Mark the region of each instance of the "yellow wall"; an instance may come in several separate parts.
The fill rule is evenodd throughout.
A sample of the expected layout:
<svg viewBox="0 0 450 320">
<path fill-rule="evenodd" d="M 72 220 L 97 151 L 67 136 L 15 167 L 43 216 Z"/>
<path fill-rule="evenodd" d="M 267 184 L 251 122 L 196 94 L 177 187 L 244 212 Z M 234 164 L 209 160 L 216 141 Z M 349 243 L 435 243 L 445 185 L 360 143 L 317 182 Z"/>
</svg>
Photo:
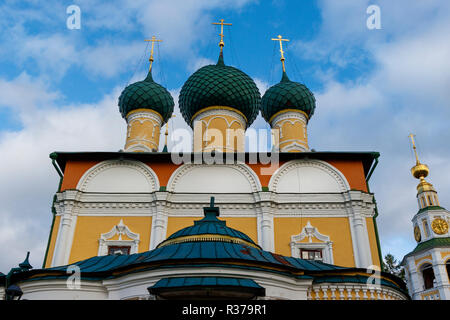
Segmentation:
<svg viewBox="0 0 450 320">
<path fill-rule="evenodd" d="M 299 234 L 309 220 L 312 226 L 317 228 L 320 233 L 329 236 L 331 241 L 333 242 L 333 257 L 335 265 L 350 267 L 355 267 L 350 229 L 348 218 L 329 218 L 293 217 L 281 217 L 279 218 L 274 218 L 275 244 L 275 252 L 282 255 L 291 256 L 291 250 L 290 246 L 291 236 Z"/>
<path fill-rule="evenodd" d="M 441 256 L 443 260 L 446 256 L 450 255 L 450 251 L 443 251 L 445 252 L 441 252 Z"/>
<path fill-rule="evenodd" d="M 46 258 L 46 262 L 44 267 L 47 268 L 51 267 L 51 264 L 53 257 L 56 241 L 57 236 L 60 224 L 60 222 L 61 216 L 55 216 L 55 220 L 53 226 L 50 243 L 49 246 Z"/>
<path fill-rule="evenodd" d="M 149 245 L 152 217 L 142 217 L 102 216 L 98 217 L 86 216 L 78 216 L 74 236 L 71 253 L 70 254 L 69 264 L 98 255 L 100 234 L 108 232 L 123 219 L 123 223 L 133 232 L 139 234 L 140 244 L 139 242 L 138 252 L 144 252 L 149 250 Z"/>
<path fill-rule="evenodd" d="M 219 220 L 225 220 L 228 227 L 235 229 L 244 233 L 250 237 L 255 243 L 258 243 L 257 234 L 257 222 L 256 217 L 219 217 Z M 193 225 L 195 220 L 201 220 L 201 217 L 168 217 L 167 237 L 179 230 L 185 227 Z"/>
<path fill-rule="evenodd" d="M 131 115 L 140 112 L 144 114 L 149 114 L 154 113 L 157 117 L 162 118 L 158 113 L 151 110 L 145 109 L 138 109 L 128 113 L 127 118 L 128 125 L 127 130 L 127 135 L 126 139 L 125 150 L 132 147 L 136 145 L 143 145 L 152 150 L 158 150 L 160 135 L 160 123 L 154 119 L 150 118 L 143 117 L 137 117 L 133 120 L 129 120 Z"/>
<path fill-rule="evenodd" d="M 245 143 L 245 129 L 241 124 L 239 120 L 239 112 L 233 108 L 223 107 L 208 107 L 200 111 L 198 115 L 194 115 L 195 122 L 194 127 L 194 152 L 201 151 L 211 151 L 212 149 L 219 150 L 223 152 L 243 152 Z M 236 116 L 223 112 L 221 113 L 221 109 L 235 112 Z M 202 114 L 202 111 L 214 110 L 214 114 Z M 245 118 L 242 114 L 241 118 Z"/>
<path fill-rule="evenodd" d="M 373 264 L 381 267 L 380 265 L 380 261 L 378 253 L 378 248 L 376 238 L 375 230 L 373 220 L 372 218 L 366 218 L 366 223 L 368 232 L 368 236 L 370 245 L 371 254 L 372 262 Z"/>
</svg>

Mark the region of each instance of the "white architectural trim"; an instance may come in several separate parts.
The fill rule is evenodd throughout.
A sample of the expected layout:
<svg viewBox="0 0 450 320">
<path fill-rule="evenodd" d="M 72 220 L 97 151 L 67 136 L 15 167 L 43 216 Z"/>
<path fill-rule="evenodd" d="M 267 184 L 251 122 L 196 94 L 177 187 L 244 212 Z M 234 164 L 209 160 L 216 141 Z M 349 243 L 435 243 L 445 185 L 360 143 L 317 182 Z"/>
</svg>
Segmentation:
<svg viewBox="0 0 450 320">
<path fill-rule="evenodd" d="M 300 159 L 289 161 L 276 170 L 272 176 L 269 182 L 269 190 L 276 192 L 279 181 L 282 176 L 291 170 L 300 167 L 314 167 L 320 169 L 324 171 L 334 178 L 340 187 L 341 192 L 345 192 L 350 190 L 349 183 L 345 177 L 338 169 L 326 162 L 321 160 L 309 160 Z"/>
<path fill-rule="evenodd" d="M 76 188 L 81 191 L 85 192 L 90 181 L 97 175 L 103 171 L 112 167 L 119 167 L 123 166 L 131 168 L 139 171 L 144 175 L 151 186 L 153 191 L 159 191 L 159 181 L 157 176 L 155 172 L 148 166 L 142 162 L 133 160 L 105 160 L 95 165 L 91 168 L 85 172 L 79 181 Z"/>
<path fill-rule="evenodd" d="M 292 257 L 301 258 L 300 253 L 300 249 L 321 249 L 323 254 L 322 258 L 324 263 L 334 264 L 332 245 L 333 243 L 330 239 L 330 237 L 320 233 L 317 228 L 312 226 L 309 220 L 306 225 L 302 229 L 301 233 L 297 235 L 292 235 L 290 244 Z M 322 242 L 312 242 L 313 237 L 317 239 Z M 304 238 L 308 238 L 309 242 L 301 242 Z"/>
<path fill-rule="evenodd" d="M 132 232 L 123 222 L 122 218 L 119 223 L 110 230 L 109 232 L 101 234 L 99 242 L 98 256 L 103 256 L 108 254 L 108 246 L 130 246 L 130 254 L 138 253 L 138 246 L 140 241 L 139 238 L 139 234 Z M 119 234 L 119 240 L 109 240 L 115 236 Z M 123 240 L 121 236 L 125 236 L 132 240 Z"/>
<path fill-rule="evenodd" d="M 167 187 L 167 191 L 174 192 L 176 185 L 182 176 L 195 169 L 201 167 L 216 167 L 220 166 L 224 167 L 228 167 L 238 171 L 246 177 L 250 184 L 253 192 L 257 192 L 262 191 L 262 187 L 258 177 L 254 171 L 247 165 L 243 163 L 237 163 L 233 164 L 215 164 L 211 165 L 203 164 L 185 164 L 176 169 L 172 174 L 168 182 Z"/>
</svg>

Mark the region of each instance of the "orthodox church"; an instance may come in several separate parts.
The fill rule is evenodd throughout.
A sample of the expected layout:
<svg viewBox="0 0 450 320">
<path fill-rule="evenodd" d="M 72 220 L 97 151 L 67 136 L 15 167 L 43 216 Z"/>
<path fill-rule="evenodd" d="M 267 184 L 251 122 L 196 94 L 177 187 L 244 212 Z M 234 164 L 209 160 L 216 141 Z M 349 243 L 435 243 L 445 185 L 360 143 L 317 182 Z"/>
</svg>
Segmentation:
<svg viewBox="0 0 450 320">
<path fill-rule="evenodd" d="M 307 128 L 316 108 L 315 96 L 305 85 L 291 80 L 286 74 L 281 36 L 275 39 L 279 41 L 283 71 L 280 82 L 268 89 L 262 97 L 252 78 L 242 71 L 225 63 L 223 32 L 224 23 L 221 19 L 220 53 L 216 64 L 204 66 L 192 74 L 183 85 L 179 97 L 179 108 L 184 119 L 193 131 L 192 152 L 175 155 L 183 161 L 174 161 L 174 153 L 168 152 L 167 143 L 161 148 L 159 142 L 162 128 L 171 118 L 175 105 L 171 94 L 152 78 L 153 45 L 157 40 L 153 37 L 149 72 L 145 79 L 129 85 L 122 92 L 118 101 L 119 110 L 127 125 L 124 150 L 116 152 L 54 152 L 49 156 L 61 179 L 52 205 L 53 219 L 43 268 L 34 270 L 27 260 L 7 275 L 0 275 L 0 295 L 15 293 L 9 286 L 21 291 L 25 299 L 201 299 L 396 300 L 410 299 L 406 286 L 399 277 L 379 271 L 381 257 L 376 220 L 378 214 L 374 196 L 369 189 L 368 182 L 378 162 L 379 152 L 317 152 L 309 148 Z M 260 112 L 272 128 L 274 146 L 269 161 L 245 150 L 245 132 Z M 419 212 L 417 221 L 432 215 L 443 215 L 445 211 L 425 207 Z M 430 259 L 422 249 L 411 254 L 411 260 Z M 422 237 L 427 241 L 435 241 L 435 236 L 429 233 Z M 435 195 L 428 185 L 425 193 Z M 417 222 L 422 233 L 424 224 Z"/>
</svg>

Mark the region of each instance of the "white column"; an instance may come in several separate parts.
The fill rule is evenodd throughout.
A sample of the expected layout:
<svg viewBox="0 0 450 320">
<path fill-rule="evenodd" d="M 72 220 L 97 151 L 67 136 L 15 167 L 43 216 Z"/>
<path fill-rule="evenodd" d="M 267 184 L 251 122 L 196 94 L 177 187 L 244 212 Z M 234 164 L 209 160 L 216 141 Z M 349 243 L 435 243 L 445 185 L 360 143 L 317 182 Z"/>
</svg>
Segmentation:
<svg viewBox="0 0 450 320">
<path fill-rule="evenodd" d="M 368 237 L 368 232 L 364 217 L 361 213 L 361 203 L 351 200 L 351 207 L 352 213 L 350 216 L 350 222 L 353 227 L 354 232 L 353 233 L 354 238 L 352 240 L 356 246 L 357 254 L 355 260 L 357 263 L 356 267 L 361 268 L 366 268 L 372 264 L 370 245 Z M 352 192 L 350 192 L 350 196 L 352 197 Z"/>
<path fill-rule="evenodd" d="M 437 249 L 433 249 L 431 253 L 432 257 L 433 267 L 436 283 L 436 288 L 439 289 L 440 299 L 443 300 L 450 300 L 450 286 L 447 275 L 446 266 L 441 257 L 440 253 Z"/>
<path fill-rule="evenodd" d="M 267 201 L 268 202 L 261 202 L 257 206 L 257 212 L 258 216 L 257 221 L 258 227 L 257 225 L 258 231 L 258 241 L 263 250 L 273 252 L 275 251 L 274 246 L 274 231 L 273 214 L 273 210 L 271 207 L 271 202 Z M 265 200 L 271 195 L 260 193 L 260 199 Z"/>
<path fill-rule="evenodd" d="M 409 278 L 410 280 L 410 289 L 411 289 L 409 293 L 412 299 L 415 300 L 420 300 L 420 296 L 419 292 L 423 291 L 423 282 L 421 278 L 422 276 L 420 272 L 418 272 L 415 263 L 414 257 L 408 257 L 407 260 L 407 264 L 410 276 Z"/>
<path fill-rule="evenodd" d="M 261 225 L 262 239 L 262 243 L 261 247 L 266 251 L 274 252 L 274 241 L 273 220 L 273 215 L 268 213 L 264 213 L 262 214 Z"/>
<path fill-rule="evenodd" d="M 68 257 L 70 253 L 70 248 L 68 248 L 69 239 L 72 233 L 71 229 L 73 222 L 73 218 L 72 214 L 73 208 L 73 201 L 64 201 L 64 203 L 58 207 L 61 214 L 60 226 L 58 230 L 58 234 L 57 238 L 52 262 L 52 266 L 60 266 L 66 264 L 66 257 Z"/>
</svg>

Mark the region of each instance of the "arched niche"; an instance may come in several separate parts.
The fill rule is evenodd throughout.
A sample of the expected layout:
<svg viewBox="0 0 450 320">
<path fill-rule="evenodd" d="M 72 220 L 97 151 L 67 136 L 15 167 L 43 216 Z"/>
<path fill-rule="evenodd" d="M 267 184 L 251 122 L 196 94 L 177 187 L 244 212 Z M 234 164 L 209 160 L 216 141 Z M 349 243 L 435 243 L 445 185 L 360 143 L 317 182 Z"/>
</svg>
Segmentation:
<svg viewBox="0 0 450 320">
<path fill-rule="evenodd" d="M 343 174 L 333 166 L 324 161 L 318 160 L 302 160 L 304 159 L 290 161 L 284 164 L 274 173 L 269 182 L 269 190 L 280 193 L 341 193 L 350 190 L 349 184 Z"/>
<path fill-rule="evenodd" d="M 106 160 L 96 165 L 87 171 L 82 177 L 77 185 L 77 189 L 84 192 L 126 193 L 149 193 L 159 190 L 159 183 L 156 173 L 149 167 L 140 161 L 128 160 Z"/>
<path fill-rule="evenodd" d="M 251 168 L 244 164 L 221 164 L 207 165 L 185 164 L 178 168 L 172 175 L 168 183 L 167 190 L 172 192 L 201 193 L 250 193 L 257 192 L 262 190 L 260 182 L 257 176 Z"/>
</svg>

